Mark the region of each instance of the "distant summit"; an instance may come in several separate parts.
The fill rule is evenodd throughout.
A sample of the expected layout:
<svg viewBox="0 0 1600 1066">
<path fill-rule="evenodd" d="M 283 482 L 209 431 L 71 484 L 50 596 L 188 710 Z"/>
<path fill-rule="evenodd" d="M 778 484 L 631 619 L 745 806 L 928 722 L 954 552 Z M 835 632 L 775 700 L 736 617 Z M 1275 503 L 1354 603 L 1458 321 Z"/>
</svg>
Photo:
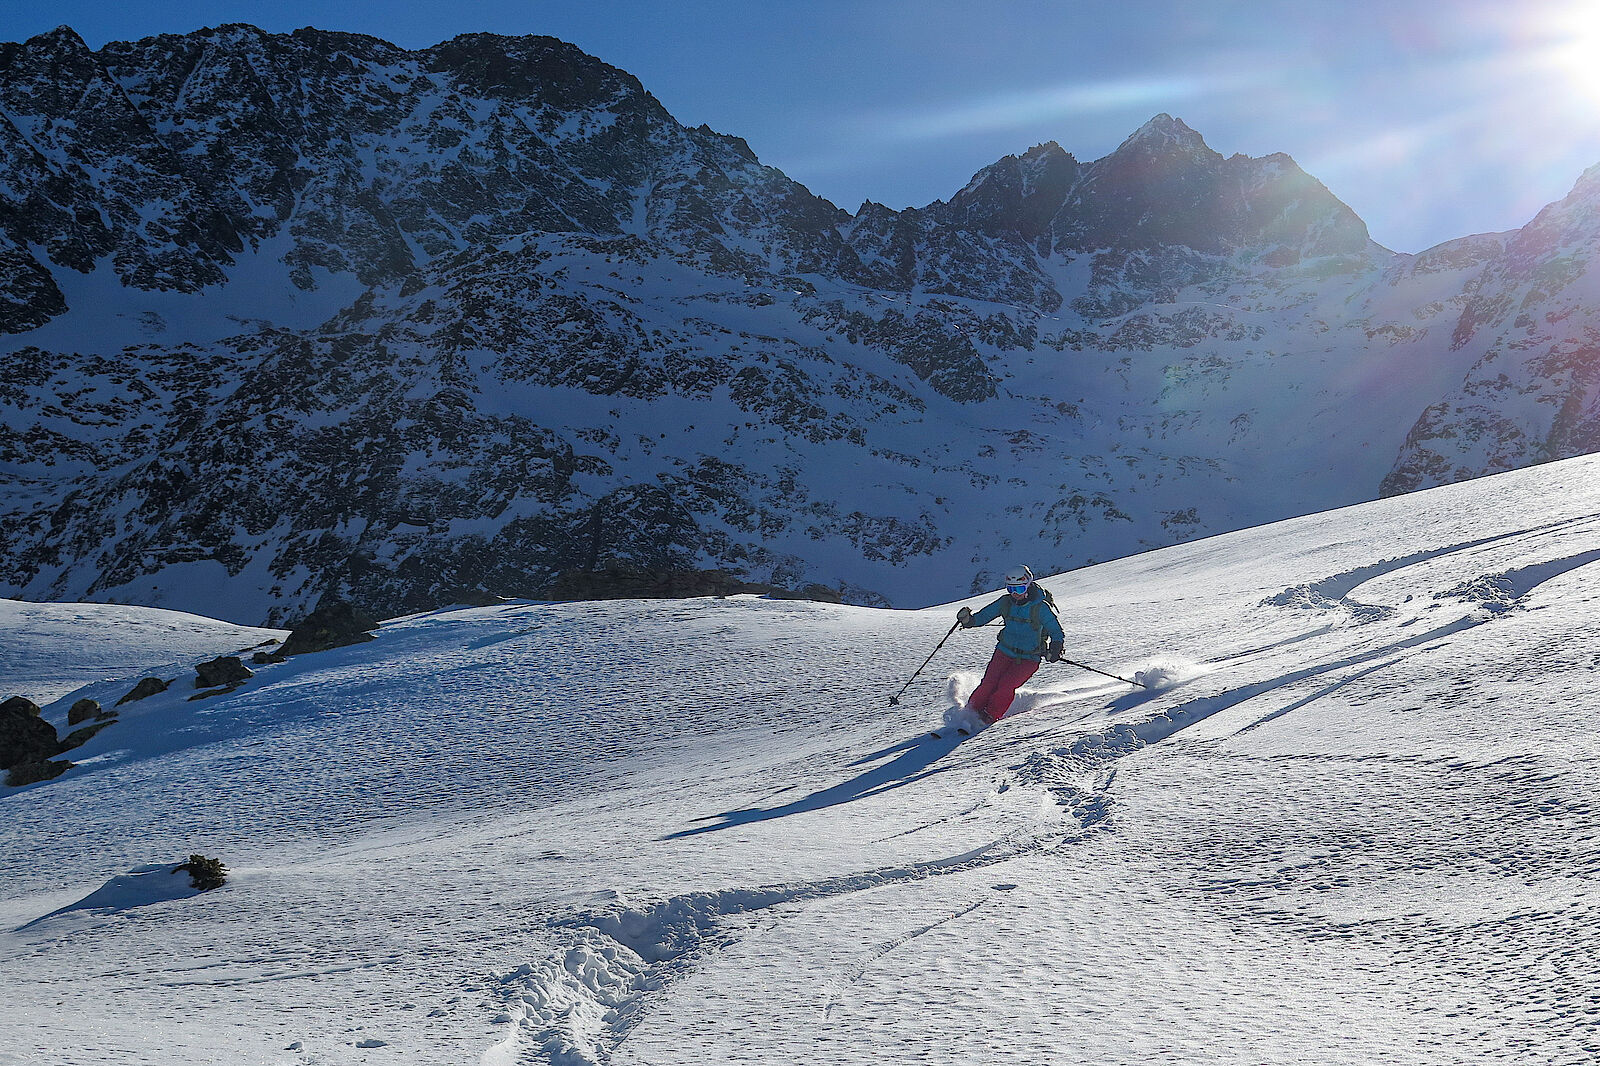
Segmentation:
<svg viewBox="0 0 1600 1066">
<path fill-rule="evenodd" d="M 1118 154 L 1132 149 L 1148 152 L 1181 151 L 1200 153 L 1211 153 L 1202 137 L 1181 120 L 1163 112 L 1153 117 L 1126 139 L 1117 150 Z"/>
</svg>

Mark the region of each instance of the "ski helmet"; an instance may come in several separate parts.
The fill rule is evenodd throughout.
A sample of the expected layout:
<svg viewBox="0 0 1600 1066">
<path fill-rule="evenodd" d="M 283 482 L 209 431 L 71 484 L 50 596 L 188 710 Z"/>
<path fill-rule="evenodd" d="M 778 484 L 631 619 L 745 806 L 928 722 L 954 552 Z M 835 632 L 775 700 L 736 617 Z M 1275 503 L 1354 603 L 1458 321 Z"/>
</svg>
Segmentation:
<svg viewBox="0 0 1600 1066">
<path fill-rule="evenodd" d="M 1025 565 L 1019 564 L 1008 569 L 1005 576 L 1005 583 L 1008 590 L 1021 589 L 1025 592 L 1034 582 L 1034 576 L 1031 570 Z"/>
</svg>

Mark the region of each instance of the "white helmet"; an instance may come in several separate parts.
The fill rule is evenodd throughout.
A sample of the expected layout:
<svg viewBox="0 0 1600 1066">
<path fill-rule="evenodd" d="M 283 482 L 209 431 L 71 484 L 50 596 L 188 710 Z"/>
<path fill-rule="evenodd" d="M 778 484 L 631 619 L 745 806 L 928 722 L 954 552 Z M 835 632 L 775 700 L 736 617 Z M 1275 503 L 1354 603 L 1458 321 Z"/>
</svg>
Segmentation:
<svg viewBox="0 0 1600 1066">
<path fill-rule="evenodd" d="M 1032 585 L 1034 581 L 1034 576 L 1031 570 L 1025 565 L 1019 564 L 1008 569 L 1005 576 L 1005 582 L 1008 589 L 1014 587 L 1027 587 Z"/>
</svg>

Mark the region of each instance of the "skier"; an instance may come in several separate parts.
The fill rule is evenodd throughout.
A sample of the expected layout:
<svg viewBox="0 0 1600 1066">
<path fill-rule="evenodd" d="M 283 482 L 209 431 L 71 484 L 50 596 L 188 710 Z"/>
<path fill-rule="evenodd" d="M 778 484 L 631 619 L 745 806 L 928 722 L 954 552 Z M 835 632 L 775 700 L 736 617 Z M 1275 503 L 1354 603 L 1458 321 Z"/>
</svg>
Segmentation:
<svg viewBox="0 0 1600 1066">
<path fill-rule="evenodd" d="M 1035 582 L 1033 573 L 1025 564 L 1009 569 L 1005 577 L 1006 592 L 976 614 L 964 606 L 958 613 L 958 623 L 965 628 L 979 627 L 997 618 L 1005 619 L 994 652 L 981 682 L 968 701 L 968 706 L 987 724 L 993 724 L 1007 712 L 1018 688 L 1032 677 L 1039 667 L 1041 657 L 1059 662 L 1064 648 L 1064 631 L 1054 608 L 1053 597 Z"/>
</svg>

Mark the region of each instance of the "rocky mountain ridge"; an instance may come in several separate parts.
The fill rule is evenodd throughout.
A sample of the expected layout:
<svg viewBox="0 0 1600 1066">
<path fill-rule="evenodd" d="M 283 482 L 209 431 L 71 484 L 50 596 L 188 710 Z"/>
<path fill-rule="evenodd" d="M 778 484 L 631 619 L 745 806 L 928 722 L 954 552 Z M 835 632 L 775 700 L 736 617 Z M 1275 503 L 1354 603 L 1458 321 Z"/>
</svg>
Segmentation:
<svg viewBox="0 0 1600 1066">
<path fill-rule="evenodd" d="M 827 586 L 853 602 L 916 604 L 985 586 L 1015 556 L 1053 569 L 1470 475 L 1474 459 L 1443 458 L 1481 418 L 1460 395 L 1491 362 L 1529 399 L 1524 439 L 1550 414 L 1543 448 L 1506 451 L 1512 466 L 1593 447 L 1590 332 L 1600 320 L 1589 261 L 1599 235 L 1591 176 L 1521 233 L 1467 238 L 1409 257 L 1379 247 L 1353 212 L 1285 156 L 1223 158 L 1177 118 L 1157 115 L 1108 157 L 1083 164 L 1053 143 L 995 162 L 947 201 L 898 212 L 870 203 L 846 213 L 758 160 L 739 138 L 679 125 L 633 77 L 552 38 L 464 37 L 418 52 L 352 34 L 228 27 L 90 49 L 68 29 L 0 48 L 0 412 L 0 593 L 35 599 L 102 599 L 171 606 L 253 623 L 294 618 L 330 594 L 385 615 L 491 594 L 543 594 L 576 570 L 719 571 L 777 587 Z"/>
</svg>

